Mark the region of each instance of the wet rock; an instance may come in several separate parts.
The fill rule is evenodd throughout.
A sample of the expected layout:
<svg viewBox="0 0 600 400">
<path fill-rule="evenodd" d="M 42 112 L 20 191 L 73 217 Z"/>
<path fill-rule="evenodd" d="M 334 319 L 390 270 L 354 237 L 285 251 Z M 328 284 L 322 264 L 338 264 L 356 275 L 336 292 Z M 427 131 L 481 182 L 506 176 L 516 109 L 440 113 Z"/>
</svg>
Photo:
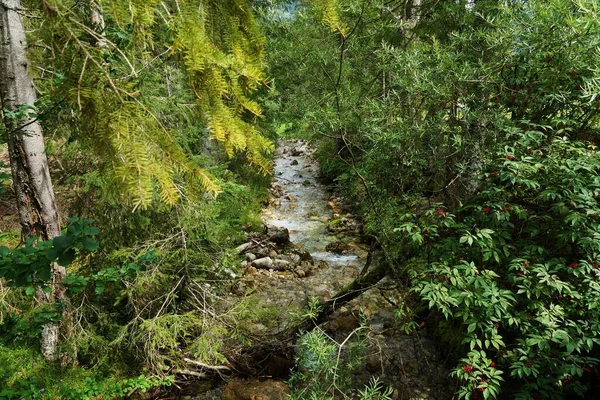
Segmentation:
<svg viewBox="0 0 600 400">
<path fill-rule="evenodd" d="M 304 180 L 302 183 L 303 186 L 310 186 L 311 184 L 312 183 L 308 180 Z"/>
<path fill-rule="evenodd" d="M 299 267 L 305 271 L 310 270 L 313 264 L 311 262 L 307 261 L 302 261 Z"/>
<path fill-rule="evenodd" d="M 296 148 L 292 148 L 290 152 L 291 155 L 295 157 L 302 155 L 304 152 L 300 149 Z"/>
<path fill-rule="evenodd" d="M 332 252 L 338 254 L 344 253 L 345 252 L 351 250 L 351 246 L 347 244 L 340 241 L 336 241 L 336 242 L 329 243 L 326 247 L 326 251 Z"/>
<path fill-rule="evenodd" d="M 287 228 L 280 228 L 272 234 L 269 238 L 270 241 L 278 245 L 285 245 L 289 243 L 290 239 L 289 232 Z"/>
<path fill-rule="evenodd" d="M 246 253 L 246 260 L 249 262 L 251 262 L 257 259 L 257 256 L 253 253 Z"/>
<path fill-rule="evenodd" d="M 285 400 L 291 395 L 291 391 L 283 382 L 270 380 L 265 381 L 253 380 L 247 381 L 237 381 L 231 382 L 226 386 L 222 396 L 222 400 Z"/>
<path fill-rule="evenodd" d="M 307 261 L 313 264 L 314 262 L 312 255 L 307 251 L 304 251 L 299 254 L 301 262 L 302 261 Z"/>
<path fill-rule="evenodd" d="M 252 266 L 258 269 L 271 269 L 273 266 L 273 259 L 269 257 L 265 257 L 263 258 L 257 259 L 252 262 L 251 265 Z"/>
<path fill-rule="evenodd" d="M 297 165 L 298 165 L 298 160 L 293 160 L 290 165 L 294 166 Z"/>
</svg>

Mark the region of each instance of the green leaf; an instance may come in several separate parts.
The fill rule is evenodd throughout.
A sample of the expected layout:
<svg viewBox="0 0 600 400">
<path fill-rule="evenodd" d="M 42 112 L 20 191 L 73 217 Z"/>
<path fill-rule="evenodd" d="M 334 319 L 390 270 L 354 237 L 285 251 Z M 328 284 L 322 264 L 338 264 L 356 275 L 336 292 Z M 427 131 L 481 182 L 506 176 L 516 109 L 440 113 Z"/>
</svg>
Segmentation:
<svg viewBox="0 0 600 400">
<path fill-rule="evenodd" d="M 74 243 L 75 239 L 73 236 L 58 236 L 53 239 L 53 246 L 59 250 L 63 250 L 69 248 Z"/>
<path fill-rule="evenodd" d="M 58 256 L 58 264 L 61 266 L 66 266 L 70 264 L 75 258 L 76 254 L 74 249 L 70 249 Z"/>
<path fill-rule="evenodd" d="M 94 251 L 98 250 L 99 246 L 98 242 L 90 238 L 86 237 L 84 237 L 81 241 L 83 248 L 89 251 Z"/>
<path fill-rule="evenodd" d="M 95 293 L 98 295 L 103 293 L 105 289 L 105 285 L 104 282 L 98 281 L 96 282 Z"/>
</svg>

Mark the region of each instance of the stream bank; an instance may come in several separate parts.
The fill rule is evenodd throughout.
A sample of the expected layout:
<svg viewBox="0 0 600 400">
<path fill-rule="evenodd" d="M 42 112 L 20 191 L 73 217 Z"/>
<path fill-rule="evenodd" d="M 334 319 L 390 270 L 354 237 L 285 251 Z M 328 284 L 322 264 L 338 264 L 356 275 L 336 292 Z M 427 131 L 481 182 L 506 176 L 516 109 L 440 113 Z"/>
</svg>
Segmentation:
<svg viewBox="0 0 600 400">
<path fill-rule="evenodd" d="M 313 298 L 322 303 L 329 300 L 359 276 L 367 257 L 367 246 L 360 242 L 361 224 L 344 209 L 343 200 L 328 191 L 318 180 L 318 167 L 306 142 L 298 140 L 287 140 L 280 143 L 274 163 L 274 176 L 269 204 L 263 211 L 264 231 L 249 234 L 247 242 L 236 249 L 245 259 L 242 264 L 245 274 L 231 286 L 228 304 L 243 303 L 256 310 L 252 316 L 236 321 L 246 339 L 230 341 L 227 345 L 226 357 L 234 364 L 237 374 L 257 378 L 246 381 L 233 378 L 225 384 L 209 390 L 199 389 L 184 399 L 273 400 L 284 398 L 288 392 L 282 386 L 294 364 L 298 339 L 296 329 Z M 392 280 L 384 279 L 353 300 L 339 307 L 320 325 L 309 328 L 323 331 L 333 342 L 342 343 L 360 329 L 363 334 L 364 345 L 362 363 L 352 371 L 351 379 L 353 390 L 361 390 L 374 376 L 392 390 L 392 399 L 452 399 L 454 389 L 435 343 L 417 331 L 406 335 L 398 325 L 395 311 L 403 304 L 405 293 Z"/>
</svg>

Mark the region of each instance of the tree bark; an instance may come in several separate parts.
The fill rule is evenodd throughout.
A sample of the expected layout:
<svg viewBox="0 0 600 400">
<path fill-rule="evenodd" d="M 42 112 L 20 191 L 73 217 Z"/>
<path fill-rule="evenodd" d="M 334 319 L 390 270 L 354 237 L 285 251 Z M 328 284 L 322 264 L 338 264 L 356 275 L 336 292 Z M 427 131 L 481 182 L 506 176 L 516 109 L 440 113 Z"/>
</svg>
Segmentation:
<svg viewBox="0 0 600 400">
<path fill-rule="evenodd" d="M 29 115 L 33 109 L 37 96 L 32 79 L 28 74 L 27 44 L 22 18 L 20 0 L 0 0 L 0 98 L 4 114 L 4 122 L 8 135 L 9 154 L 13 180 L 22 231 L 22 240 L 35 235 L 42 240 L 49 240 L 60 235 L 60 226 L 45 148 L 42 128 L 36 118 Z M 52 292 L 48 293 L 38 290 L 37 295 L 38 300 L 49 303 L 66 301 L 65 291 L 62 284 L 66 275 L 66 268 L 53 264 Z M 41 341 L 41 352 L 48 361 L 57 359 L 59 336 L 59 324 L 50 323 L 43 326 Z"/>
</svg>

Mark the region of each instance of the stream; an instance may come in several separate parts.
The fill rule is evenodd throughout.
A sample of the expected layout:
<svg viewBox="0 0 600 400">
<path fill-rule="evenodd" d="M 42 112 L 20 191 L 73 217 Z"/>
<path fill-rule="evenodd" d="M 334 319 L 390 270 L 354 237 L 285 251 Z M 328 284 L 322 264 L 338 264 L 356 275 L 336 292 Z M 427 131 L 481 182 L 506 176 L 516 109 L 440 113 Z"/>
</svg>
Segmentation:
<svg viewBox="0 0 600 400">
<path fill-rule="evenodd" d="M 239 248 L 246 258 L 242 265 L 247 273 L 232 288 L 233 297 L 229 304 L 242 303 L 253 306 L 258 311 L 238 323 L 250 339 L 264 347 L 289 349 L 270 356 L 267 363 L 247 374 L 259 377 L 248 381 L 235 379 L 209 392 L 183 397 L 191 399 L 259 400 L 277 400 L 285 398 L 286 388 L 283 382 L 293 365 L 294 338 L 277 338 L 277 332 L 284 332 L 298 321 L 298 316 L 305 311 L 310 298 L 315 297 L 322 301 L 328 300 L 358 276 L 367 256 L 367 247 L 360 242 L 360 223 L 345 209 L 343 201 L 318 181 L 318 166 L 307 143 L 300 140 L 281 140 L 274 161 L 274 176 L 269 204 L 262 212 L 262 218 L 269 231 L 289 232 L 289 244 L 282 247 L 265 246 L 261 235 L 250 236 L 248 243 Z M 397 325 L 396 311 L 403 302 L 406 295 L 394 282 L 385 279 L 377 285 L 335 311 L 319 328 L 338 343 L 342 343 L 361 323 L 366 324 L 365 355 L 361 365 L 353 372 L 352 382 L 357 389 L 363 389 L 373 376 L 392 389 L 392 399 L 411 400 L 424 399 L 444 400 L 453 398 L 454 389 L 435 343 L 418 330 L 407 335 Z M 250 358 L 248 368 L 250 372 L 253 362 Z M 247 351 L 240 347 L 235 354 Z"/>
</svg>

